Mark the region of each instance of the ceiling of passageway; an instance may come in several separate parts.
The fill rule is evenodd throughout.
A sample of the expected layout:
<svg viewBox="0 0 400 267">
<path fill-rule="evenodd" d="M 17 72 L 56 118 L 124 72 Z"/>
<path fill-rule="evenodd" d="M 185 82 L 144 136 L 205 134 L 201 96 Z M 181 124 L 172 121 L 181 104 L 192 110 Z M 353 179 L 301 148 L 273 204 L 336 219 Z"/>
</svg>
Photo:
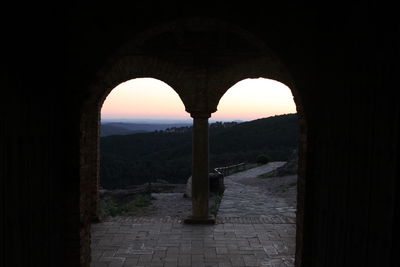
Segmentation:
<svg viewBox="0 0 400 267">
<path fill-rule="evenodd" d="M 248 33 L 241 29 L 217 20 L 207 19 L 192 19 L 184 21 L 178 21 L 160 26 L 143 33 L 142 35 L 136 36 L 134 41 L 125 46 L 125 53 L 136 55 L 151 55 L 167 61 L 172 61 L 177 65 L 183 66 L 187 69 L 193 68 L 199 70 L 207 69 L 207 71 L 220 70 L 236 62 L 240 62 L 244 60 L 255 59 L 261 56 L 267 56 L 272 54 L 264 45 Z"/>
</svg>

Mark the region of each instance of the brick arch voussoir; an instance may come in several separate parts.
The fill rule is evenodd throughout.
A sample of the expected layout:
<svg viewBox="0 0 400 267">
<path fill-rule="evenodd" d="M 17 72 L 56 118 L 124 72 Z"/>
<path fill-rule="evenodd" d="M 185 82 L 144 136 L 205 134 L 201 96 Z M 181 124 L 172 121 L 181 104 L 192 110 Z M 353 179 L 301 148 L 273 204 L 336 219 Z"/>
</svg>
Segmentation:
<svg viewBox="0 0 400 267">
<path fill-rule="evenodd" d="M 98 73 L 94 83 L 90 89 L 91 92 L 89 101 L 85 104 L 91 106 L 95 105 L 100 109 L 104 101 L 110 92 L 118 85 L 129 80 L 139 78 L 152 78 L 160 80 L 168 85 L 177 93 L 186 107 L 187 97 L 183 89 L 185 82 L 182 78 L 186 76 L 171 62 L 163 61 L 155 57 L 143 56 L 126 56 L 120 58 L 114 59 L 112 63 Z"/>
<path fill-rule="evenodd" d="M 301 97 L 298 91 L 295 83 L 288 69 L 278 60 L 271 56 L 266 57 L 261 57 L 257 59 L 252 59 L 238 64 L 234 64 L 229 68 L 225 69 L 220 72 L 213 75 L 210 79 L 210 89 L 209 93 L 212 103 L 216 109 L 222 97 L 233 85 L 242 80 L 249 78 L 264 78 L 278 81 L 286 85 L 291 89 L 297 108 L 301 110 L 302 104 Z"/>
</svg>

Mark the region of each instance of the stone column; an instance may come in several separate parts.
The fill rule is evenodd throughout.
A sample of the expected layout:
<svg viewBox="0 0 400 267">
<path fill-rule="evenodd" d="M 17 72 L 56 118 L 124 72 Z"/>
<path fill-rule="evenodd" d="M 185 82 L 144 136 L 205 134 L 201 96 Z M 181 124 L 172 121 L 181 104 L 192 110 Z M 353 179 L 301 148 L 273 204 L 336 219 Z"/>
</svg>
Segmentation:
<svg viewBox="0 0 400 267">
<path fill-rule="evenodd" d="M 216 223 L 213 217 L 209 215 L 209 150 L 208 127 L 208 119 L 212 114 L 193 114 L 192 112 L 191 116 L 193 119 L 193 129 L 192 152 L 192 216 L 186 219 L 184 223 L 190 223 L 207 224 Z"/>
<path fill-rule="evenodd" d="M 92 112 L 87 112 L 82 115 L 80 126 L 80 145 L 81 149 L 80 173 L 80 187 L 81 195 L 80 199 L 81 203 L 81 213 L 88 217 L 89 223 L 94 222 L 98 222 L 100 213 L 99 196 L 99 139 L 100 117 L 100 111 L 93 108 Z"/>
</svg>

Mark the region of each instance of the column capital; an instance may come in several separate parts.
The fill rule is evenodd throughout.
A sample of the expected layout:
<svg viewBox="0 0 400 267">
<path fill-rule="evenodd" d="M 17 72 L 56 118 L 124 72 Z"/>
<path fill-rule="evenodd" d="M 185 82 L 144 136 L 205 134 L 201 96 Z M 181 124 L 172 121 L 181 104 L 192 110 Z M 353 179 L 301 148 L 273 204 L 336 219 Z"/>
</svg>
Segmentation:
<svg viewBox="0 0 400 267">
<path fill-rule="evenodd" d="M 207 119 L 211 117 L 211 112 L 190 112 L 190 116 L 195 119 L 198 118 L 200 118 Z"/>
</svg>

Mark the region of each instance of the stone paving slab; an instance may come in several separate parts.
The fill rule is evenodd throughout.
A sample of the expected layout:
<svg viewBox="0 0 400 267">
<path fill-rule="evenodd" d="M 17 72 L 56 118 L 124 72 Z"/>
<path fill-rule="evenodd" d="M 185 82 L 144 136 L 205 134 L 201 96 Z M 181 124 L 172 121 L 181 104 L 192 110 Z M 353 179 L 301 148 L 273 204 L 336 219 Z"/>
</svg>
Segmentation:
<svg viewBox="0 0 400 267">
<path fill-rule="evenodd" d="M 179 193 L 175 192 L 171 193 L 151 193 L 152 200 L 151 205 L 146 207 L 142 207 L 134 211 L 134 216 L 142 220 L 153 220 L 155 217 L 156 221 L 160 219 L 165 220 L 169 217 L 177 219 L 186 218 L 191 215 L 192 203 L 192 199 L 183 197 L 184 191 Z M 209 206 L 211 207 L 215 201 L 216 195 L 212 194 L 214 195 L 210 195 Z M 117 219 L 121 221 L 121 218 Z"/>
<path fill-rule="evenodd" d="M 295 224 L 295 214 L 292 190 L 284 192 L 262 192 L 264 184 L 257 184 L 261 181 L 245 183 L 255 177 L 256 171 L 250 173 L 226 177 L 227 190 L 224 195 L 215 225 L 189 225 L 181 223 L 183 218 L 175 216 L 163 216 L 119 217 L 107 218 L 104 222 L 92 225 L 92 267 L 103 266 L 140 266 L 147 267 L 154 266 L 173 267 L 188 266 L 230 266 L 293 266 L 294 262 L 296 229 Z M 263 199 L 254 202 L 253 194 Z M 264 170 L 274 168 L 263 166 Z M 236 205 L 240 209 L 231 209 Z"/>
<path fill-rule="evenodd" d="M 286 225 L 284 232 L 281 224 L 262 224 L 258 226 L 251 224 L 240 224 L 232 223 L 212 225 L 186 225 L 179 222 L 136 224 L 121 226 L 119 222 L 109 222 L 94 225 L 92 239 L 92 266 L 219 266 L 292 266 L 295 249 L 294 245 L 287 245 L 295 236 L 295 227 L 292 223 L 290 229 Z"/>
<path fill-rule="evenodd" d="M 280 217 L 295 218 L 296 206 L 296 188 L 294 185 L 298 177 L 293 176 L 270 178 L 261 179 L 256 177 L 261 174 L 267 173 L 283 165 L 286 162 L 273 162 L 265 165 L 225 177 L 224 181 L 226 188 L 219 208 L 218 217 L 267 217 L 271 215 L 279 215 Z M 283 222 L 288 220 L 283 219 Z M 288 186 L 292 184 L 294 186 Z"/>
</svg>

